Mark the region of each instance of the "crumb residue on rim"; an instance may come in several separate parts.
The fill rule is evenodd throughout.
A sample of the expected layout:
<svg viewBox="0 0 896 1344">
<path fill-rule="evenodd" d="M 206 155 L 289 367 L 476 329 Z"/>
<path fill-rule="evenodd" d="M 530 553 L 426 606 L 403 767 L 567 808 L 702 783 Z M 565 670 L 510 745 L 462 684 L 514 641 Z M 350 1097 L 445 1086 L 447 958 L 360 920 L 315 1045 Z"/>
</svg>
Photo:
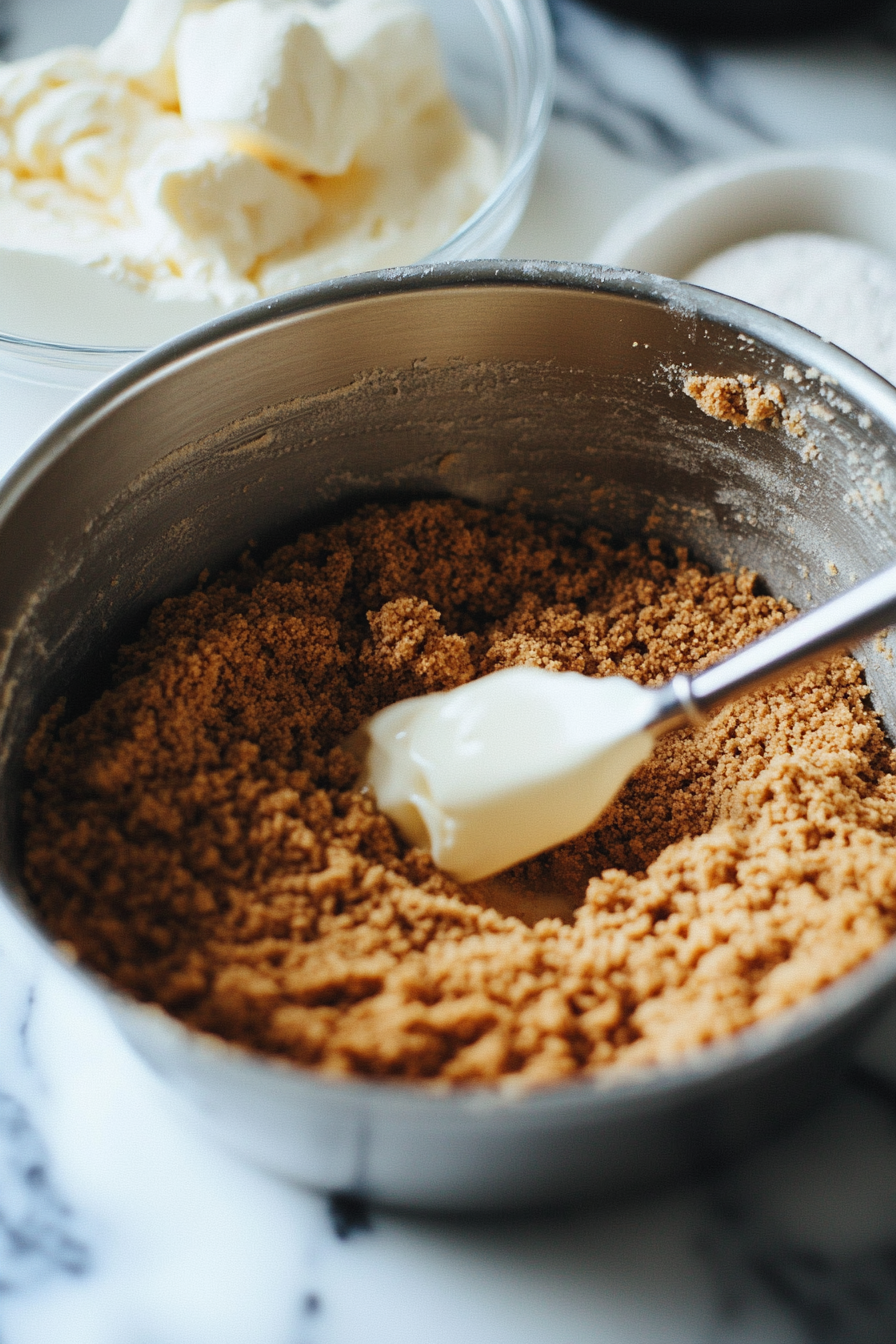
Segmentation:
<svg viewBox="0 0 896 1344">
<path fill-rule="evenodd" d="M 859 665 L 847 656 L 725 709 L 703 728 L 669 734 L 590 833 L 506 875 L 493 891 L 465 889 L 436 870 L 427 854 L 406 847 L 369 797 L 354 788 L 355 765 L 337 745 L 366 715 L 393 701 L 520 663 L 653 683 L 709 663 L 788 618 L 790 607 L 757 592 L 749 572 L 715 574 L 654 542 L 617 549 L 601 533 L 441 500 L 364 508 L 345 520 L 303 535 L 262 564 L 247 554 L 238 567 L 158 606 L 137 642 L 121 650 L 113 684 L 80 718 L 65 724 L 62 706 L 46 718 L 29 746 L 25 823 L 26 877 L 36 905 L 55 938 L 113 983 L 204 1031 L 331 1073 L 455 1084 L 514 1079 L 525 1086 L 674 1057 L 792 1005 L 866 959 L 896 930 L 896 780 L 893 753 L 869 707 Z"/>
<path fill-rule="evenodd" d="M 683 379 L 683 389 L 708 416 L 737 425 L 759 430 L 782 425 L 793 437 L 803 437 L 806 432 L 801 411 L 788 409 L 784 395 L 777 383 L 761 383 L 754 375 L 742 374 L 735 376 L 699 374 L 691 372 Z"/>
</svg>

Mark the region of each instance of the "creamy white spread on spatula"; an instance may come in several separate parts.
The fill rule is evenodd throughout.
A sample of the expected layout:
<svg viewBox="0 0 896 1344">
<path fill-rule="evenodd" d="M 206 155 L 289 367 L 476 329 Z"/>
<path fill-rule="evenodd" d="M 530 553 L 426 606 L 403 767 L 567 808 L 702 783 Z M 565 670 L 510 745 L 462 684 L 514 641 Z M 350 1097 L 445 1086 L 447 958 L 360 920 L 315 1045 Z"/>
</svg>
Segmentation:
<svg viewBox="0 0 896 1344">
<path fill-rule="evenodd" d="M 115 31 L 97 49 L 71 48 L 0 66 L 0 248 L 16 253 L 40 254 L 73 261 L 161 300 L 211 301 L 224 310 L 319 279 L 419 259 L 450 236 L 483 202 L 500 174 L 497 146 L 470 127 L 447 91 L 436 37 L 428 17 L 408 0 L 339 0 L 330 6 L 295 0 L 132 0 Z"/>
<path fill-rule="evenodd" d="M 655 735 L 645 728 L 654 704 L 649 692 L 623 677 L 596 678 L 520 666 L 494 673 L 449 691 L 401 701 L 370 718 L 351 747 L 366 758 L 362 780 L 373 789 L 378 806 L 413 844 L 429 849 L 438 865 L 462 881 L 476 881 L 573 837 L 589 826 L 604 810 L 633 771 L 651 754 Z"/>
</svg>

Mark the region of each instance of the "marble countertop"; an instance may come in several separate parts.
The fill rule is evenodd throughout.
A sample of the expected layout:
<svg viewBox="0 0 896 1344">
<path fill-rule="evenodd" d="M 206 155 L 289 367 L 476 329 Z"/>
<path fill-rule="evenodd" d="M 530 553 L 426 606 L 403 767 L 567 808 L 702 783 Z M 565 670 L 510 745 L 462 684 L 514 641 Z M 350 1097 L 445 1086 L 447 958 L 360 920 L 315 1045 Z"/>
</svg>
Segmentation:
<svg viewBox="0 0 896 1344">
<path fill-rule="evenodd" d="M 506 1219 L 410 1217 L 313 1195 L 252 1172 L 209 1144 L 78 983 L 61 971 L 0 910 L 0 1344 L 653 1344 L 891 1344 L 896 1337 L 896 1009 L 879 1026 L 830 1103 L 800 1124 L 720 1173 L 616 1204 Z M 706 49 L 660 41 L 569 0 L 554 0 L 561 68 L 557 108 L 531 207 L 508 251 L 517 256 L 586 259 L 616 215 L 668 175 L 694 163 L 769 146 L 861 143 L 896 148 L 896 11 L 849 35 L 810 43 Z M 11 35 L 6 54 L 18 54 L 107 30 L 121 0 L 90 0 L 91 34 L 73 0 L 7 0 L 0 13 Z"/>
</svg>

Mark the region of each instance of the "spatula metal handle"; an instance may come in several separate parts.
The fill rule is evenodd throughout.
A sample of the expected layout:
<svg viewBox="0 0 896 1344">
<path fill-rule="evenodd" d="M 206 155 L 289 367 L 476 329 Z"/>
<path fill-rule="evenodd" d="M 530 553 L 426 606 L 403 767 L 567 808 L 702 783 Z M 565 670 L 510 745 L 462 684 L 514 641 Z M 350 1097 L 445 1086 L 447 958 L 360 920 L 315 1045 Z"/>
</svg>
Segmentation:
<svg viewBox="0 0 896 1344">
<path fill-rule="evenodd" d="M 725 702 L 776 680 L 842 647 L 847 647 L 896 622 L 896 564 L 891 566 L 820 606 L 781 626 L 720 662 L 690 677 L 679 675 L 659 690 L 655 727 L 670 727 L 685 720 L 699 722 L 710 712 Z"/>
</svg>

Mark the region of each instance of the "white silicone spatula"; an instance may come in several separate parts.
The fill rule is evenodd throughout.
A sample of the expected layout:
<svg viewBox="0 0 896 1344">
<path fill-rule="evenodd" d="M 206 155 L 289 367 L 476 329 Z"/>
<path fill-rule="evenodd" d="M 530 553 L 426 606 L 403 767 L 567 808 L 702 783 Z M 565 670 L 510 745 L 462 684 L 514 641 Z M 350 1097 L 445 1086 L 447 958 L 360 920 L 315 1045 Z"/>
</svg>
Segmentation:
<svg viewBox="0 0 896 1344">
<path fill-rule="evenodd" d="M 494 673 L 450 691 L 399 702 L 371 717 L 353 738 L 351 747 L 363 760 L 362 781 L 373 789 L 379 806 L 411 842 L 431 850 L 437 865 L 464 882 L 479 880 L 573 837 L 594 822 L 636 768 L 649 756 L 658 735 L 687 722 L 698 724 L 719 705 L 896 621 L 896 568 L 895 564 L 840 596 L 784 625 L 713 666 L 692 676 L 679 675 L 657 689 L 644 688 L 620 676 L 600 679 L 521 666 Z"/>
</svg>

